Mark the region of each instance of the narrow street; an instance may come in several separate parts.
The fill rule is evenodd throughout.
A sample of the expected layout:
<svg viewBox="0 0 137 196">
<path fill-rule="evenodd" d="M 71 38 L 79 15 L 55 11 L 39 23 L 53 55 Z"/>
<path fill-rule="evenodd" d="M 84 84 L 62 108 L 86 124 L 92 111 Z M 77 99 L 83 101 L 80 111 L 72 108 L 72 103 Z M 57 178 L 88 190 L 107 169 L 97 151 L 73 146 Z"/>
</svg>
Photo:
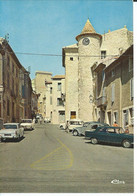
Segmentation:
<svg viewBox="0 0 137 196">
<path fill-rule="evenodd" d="M 25 137 L 19 142 L 4 142 L 0 143 L 0 193 L 63 193 L 71 193 L 116 193 L 114 192 L 125 193 L 133 192 L 133 148 L 127 149 L 118 146 L 100 145 L 93 145 L 82 137 L 74 137 L 71 133 L 67 133 L 63 130 L 60 130 L 57 125 L 47 124 L 40 125 L 36 125 L 34 131 L 25 131 Z"/>
</svg>

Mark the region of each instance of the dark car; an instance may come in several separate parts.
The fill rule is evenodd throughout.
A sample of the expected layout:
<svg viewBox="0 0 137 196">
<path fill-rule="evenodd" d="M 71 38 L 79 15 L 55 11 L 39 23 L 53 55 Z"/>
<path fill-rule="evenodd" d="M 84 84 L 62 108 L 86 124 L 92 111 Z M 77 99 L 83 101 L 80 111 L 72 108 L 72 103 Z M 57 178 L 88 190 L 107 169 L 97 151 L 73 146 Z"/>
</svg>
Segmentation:
<svg viewBox="0 0 137 196">
<path fill-rule="evenodd" d="M 99 122 L 97 121 L 92 121 L 90 122 L 86 122 L 82 125 L 84 126 L 79 127 L 75 127 L 72 131 L 72 133 L 74 136 L 78 136 L 85 135 L 85 131 L 88 130 L 92 131 L 96 130 L 97 127 L 104 126 L 110 126 L 108 124 Z"/>
<path fill-rule="evenodd" d="M 105 143 L 116 144 L 121 145 L 126 148 L 130 148 L 132 146 L 134 139 L 134 138 L 133 134 L 130 134 L 124 133 L 124 131 L 122 127 L 99 127 L 94 131 L 85 131 L 85 139 L 91 140 L 92 145 L 93 144 L 96 144 L 100 142 L 101 144 L 101 142 Z"/>
</svg>

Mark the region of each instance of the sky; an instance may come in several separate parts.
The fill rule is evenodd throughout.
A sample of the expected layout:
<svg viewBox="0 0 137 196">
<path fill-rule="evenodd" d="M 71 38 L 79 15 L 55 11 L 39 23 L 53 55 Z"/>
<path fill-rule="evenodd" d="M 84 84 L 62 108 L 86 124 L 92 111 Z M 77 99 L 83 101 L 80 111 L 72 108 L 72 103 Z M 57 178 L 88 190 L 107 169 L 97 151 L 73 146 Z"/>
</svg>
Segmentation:
<svg viewBox="0 0 137 196">
<path fill-rule="evenodd" d="M 70 45 L 77 43 L 75 37 L 80 34 L 88 18 L 93 26 L 97 33 L 103 34 L 109 30 L 113 31 L 122 28 L 126 25 L 129 31 L 133 31 L 133 5 L 132 0 L 0 0 L 0 37 L 5 37 L 6 34 L 9 33 L 9 43 L 19 60 L 22 65 L 27 69 L 30 67 L 30 73 L 31 79 L 35 78 L 35 71 L 45 71 L 53 73 L 53 75 L 62 75 L 66 73 L 62 64 L 62 47 Z M 18 54 L 20 53 L 32 53 L 37 55 Z"/>
</svg>

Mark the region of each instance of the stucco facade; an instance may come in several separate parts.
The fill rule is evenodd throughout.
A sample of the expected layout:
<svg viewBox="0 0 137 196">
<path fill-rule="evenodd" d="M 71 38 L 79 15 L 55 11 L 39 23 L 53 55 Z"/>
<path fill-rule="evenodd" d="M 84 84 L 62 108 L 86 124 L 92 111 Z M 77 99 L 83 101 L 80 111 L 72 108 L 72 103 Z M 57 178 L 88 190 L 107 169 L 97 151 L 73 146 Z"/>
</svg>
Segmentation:
<svg viewBox="0 0 137 196">
<path fill-rule="evenodd" d="M 44 117 L 46 117 L 46 89 L 47 91 L 46 86 L 46 84 L 51 82 L 52 73 L 48 72 L 41 71 L 37 71 L 35 75 L 35 80 L 34 78 L 35 82 L 34 80 L 35 86 L 34 84 L 36 92 L 39 95 L 38 100 L 38 113 L 42 115 Z"/>
<path fill-rule="evenodd" d="M 31 81 L 29 75 L 29 73 L 20 63 L 14 52 L 6 40 L 2 38 L 0 38 L 0 118 L 1 122 L 19 122 L 23 118 L 31 118 L 31 94 L 32 90 L 31 85 Z"/>
<path fill-rule="evenodd" d="M 128 49 L 132 45 L 133 39 L 133 35 L 124 25 L 124 28 L 113 31 L 109 31 L 109 32 L 102 35 L 97 33 L 93 27 L 88 19 L 81 33 L 76 37 L 77 43 L 73 45 L 69 46 L 63 47 L 62 51 L 63 55 L 63 66 L 65 67 L 66 87 L 66 103 L 65 107 L 66 117 L 66 121 L 71 118 L 71 112 L 74 111 L 75 113 L 75 118 L 78 118 L 84 121 L 89 121 L 96 120 L 98 117 L 97 112 L 95 112 L 94 94 L 94 74 L 92 71 L 92 66 L 97 63 L 98 64 L 100 60 L 107 57 L 111 57 L 116 55 L 120 55 Z"/>
<path fill-rule="evenodd" d="M 52 78 L 52 123 L 55 124 L 59 124 L 65 122 L 65 110 L 63 96 L 65 89 L 65 76 L 63 75 L 57 75 Z"/>
<path fill-rule="evenodd" d="M 124 53 L 116 58 L 111 59 L 111 63 L 107 63 L 107 60 L 95 66 L 93 70 L 96 72 L 96 93 L 95 98 L 96 104 L 96 108 L 98 112 L 98 116 L 101 122 L 105 122 L 112 126 L 115 121 L 116 121 L 118 125 L 123 127 L 124 129 L 126 126 L 126 124 L 128 124 L 130 133 L 131 132 L 133 132 L 134 122 L 134 112 L 133 100 L 134 96 L 133 89 L 133 46 L 130 46 Z M 100 77 L 103 75 L 105 77 Z"/>
<path fill-rule="evenodd" d="M 38 113 L 42 115 L 44 119 L 50 119 L 51 123 L 55 124 L 59 124 L 63 122 L 65 122 L 65 100 L 63 99 L 65 94 L 65 76 L 63 75 L 56 75 L 53 77 L 52 78 L 52 73 L 48 72 L 37 71 L 35 75 L 36 75 L 35 79 L 33 81 L 33 88 L 35 89 L 38 96 Z"/>
</svg>

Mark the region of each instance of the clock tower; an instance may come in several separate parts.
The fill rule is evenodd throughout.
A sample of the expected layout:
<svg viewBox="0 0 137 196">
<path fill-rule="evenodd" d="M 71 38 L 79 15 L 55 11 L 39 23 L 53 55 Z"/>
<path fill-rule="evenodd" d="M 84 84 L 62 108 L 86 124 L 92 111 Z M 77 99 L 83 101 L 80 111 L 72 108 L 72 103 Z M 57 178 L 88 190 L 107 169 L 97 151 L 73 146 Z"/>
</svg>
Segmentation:
<svg viewBox="0 0 137 196">
<path fill-rule="evenodd" d="M 78 118 L 84 121 L 90 121 L 94 120 L 93 117 L 93 101 L 94 97 L 93 92 L 93 81 L 92 75 L 91 68 L 94 63 L 100 59 L 100 48 L 102 36 L 96 32 L 88 19 L 81 33 L 77 36 L 76 35 L 76 39 L 78 42 Z"/>
</svg>

